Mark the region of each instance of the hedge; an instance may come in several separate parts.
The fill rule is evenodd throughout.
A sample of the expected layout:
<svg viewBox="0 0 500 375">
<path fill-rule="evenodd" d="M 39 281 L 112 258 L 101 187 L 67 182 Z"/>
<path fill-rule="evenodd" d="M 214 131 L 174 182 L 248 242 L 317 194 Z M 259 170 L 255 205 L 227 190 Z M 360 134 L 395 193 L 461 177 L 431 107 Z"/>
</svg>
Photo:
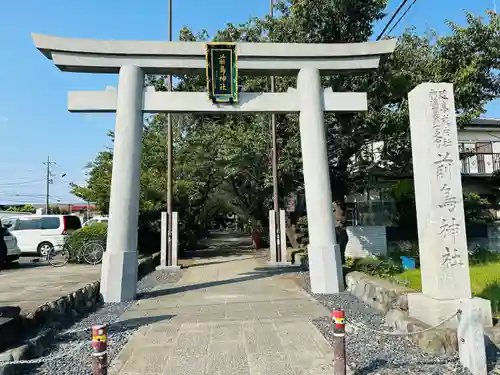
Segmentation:
<svg viewBox="0 0 500 375">
<path fill-rule="evenodd" d="M 66 239 L 66 243 L 71 247 L 70 256 L 70 261 L 76 261 L 78 257 L 79 253 L 83 247 L 83 245 L 92 241 L 101 241 L 105 244 L 107 234 L 107 230 L 108 226 L 103 223 L 98 223 L 89 225 L 75 231 Z"/>
</svg>

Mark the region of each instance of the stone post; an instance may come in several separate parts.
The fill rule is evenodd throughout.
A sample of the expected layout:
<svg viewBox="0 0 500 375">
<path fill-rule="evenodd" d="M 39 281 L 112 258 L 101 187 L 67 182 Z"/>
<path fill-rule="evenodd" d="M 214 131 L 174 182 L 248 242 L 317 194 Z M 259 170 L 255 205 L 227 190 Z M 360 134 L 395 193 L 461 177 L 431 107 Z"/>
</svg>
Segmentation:
<svg viewBox="0 0 500 375">
<path fill-rule="evenodd" d="M 179 269 L 180 267 L 178 264 L 178 212 L 174 211 L 172 213 L 172 224 L 171 228 L 172 232 L 172 257 L 170 265 L 169 263 L 170 269 Z"/>
<path fill-rule="evenodd" d="M 300 105 L 300 126 L 302 157 L 309 236 L 309 242 L 308 251 L 311 287 L 313 293 L 330 294 L 343 291 L 344 287 L 342 267 L 339 247 L 336 242 L 331 190 L 324 123 L 324 106 L 323 91 L 321 87 L 319 70 L 314 68 L 302 68 L 298 75 L 297 87 Z"/>
<path fill-rule="evenodd" d="M 160 264 L 155 268 L 158 270 L 176 270 L 181 268 L 178 265 L 178 213 L 174 211 L 172 213 L 172 227 L 171 225 L 172 233 L 172 259 L 168 259 L 167 253 L 168 235 L 168 212 L 161 212 L 161 233 L 160 256 Z"/>
<path fill-rule="evenodd" d="M 142 107 L 143 103 L 144 77 L 143 71 L 138 66 L 124 66 L 120 69 L 117 96 L 117 105 L 110 202 L 109 221 L 107 239 L 107 249 L 104 254 L 101 275 L 101 292 L 105 302 L 119 302 L 133 300 L 136 295 L 137 271 L 138 262 L 137 255 L 138 219 L 140 184 L 141 150 L 142 146 L 143 122 Z"/>
<path fill-rule="evenodd" d="M 408 294 L 409 315 L 432 326 L 453 315 L 460 308 L 471 303 L 481 311 L 483 324 L 490 327 L 492 323 L 490 300 L 471 298 L 471 292 L 461 178 L 461 163 L 459 157 L 453 86 L 445 83 L 426 83 L 418 86 L 409 93 L 409 104 L 413 170 L 417 216 L 422 287 L 422 293 Z M 459 320 L 453 319 L 446 326 L 456 327 Z"/>
<path fill-rule="evenodd" d="M 280 228 L 280 232 L 281 236 L 280 241 L 280 247 L 282 263 L 289 264 L 291 265 L 291 262 L 288 260 L 287 247 L 286 222 L 286 215 L 285 210 L 280 210 L 280 222 L 279 220 Z"/>
<path fill-rule="evenodd" d="M 269 214 L 269 236 L 270 258 L 270 263 L 272 264 L 276 264 L 277 262 L 277 251 L 276 230 L 276 220 L 275 211 L 270 209 Z"/>
<path fill-rule="evenodd" d="M 168 248 L 168 212 L 161 212 L 161 216 L 160 241 L 161 239 L 160 246 L 160 265 L 156 269 L 165 269 L 168 265 L 168 256 L 167 252 Z"/>
<path fill-rule="evenodd" d="M 274 210 L 269 210 L 269 235 L 270 257 L 270 265 L 278 266 L 282 266 L 291 265 L 287 258 L 286 230 L 286 221 L 285 210 L 279 210 L 280 220 L 280 232 L 281 236 L 280 240 L 280 244 L 278 245 L 276 237 L 276 215 Z M 281 253 L 281 262 L 277 263 L 277 253 L 279 250 Z"/>
</svg>

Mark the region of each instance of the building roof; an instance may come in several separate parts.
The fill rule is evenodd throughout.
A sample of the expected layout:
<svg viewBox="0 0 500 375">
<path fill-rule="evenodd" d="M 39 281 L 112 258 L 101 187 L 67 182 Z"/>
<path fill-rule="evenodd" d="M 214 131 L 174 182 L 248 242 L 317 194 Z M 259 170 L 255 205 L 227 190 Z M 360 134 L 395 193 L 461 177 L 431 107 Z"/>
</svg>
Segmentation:
<svg viewBox="0 0 500 375">
<path fill-rule="evenodd" d="M 466 127 L 473 128 L 479 127 L 480 128 L 500 128 L 500 119 L 494 118 L 475 118 L 477 119 L 472 119 L 469 124 L 470 125 L 466 125 Z"/>
</svg>

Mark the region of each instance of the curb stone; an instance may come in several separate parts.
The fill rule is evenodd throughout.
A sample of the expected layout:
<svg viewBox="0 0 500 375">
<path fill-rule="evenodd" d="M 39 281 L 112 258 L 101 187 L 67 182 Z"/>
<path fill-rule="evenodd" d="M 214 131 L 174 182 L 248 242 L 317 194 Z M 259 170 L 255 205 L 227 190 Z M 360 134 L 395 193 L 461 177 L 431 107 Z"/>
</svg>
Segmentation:
<svg viewBox="0 0 500 375">
<path fill-rule="evenodd" d="M 64 326 L 59 322 L 72 322 L 86 314 L 90 310 L 98 305 L 102 304 L 102 298 L 99 292 L 100 288 L 100 281 L 95 281 L 67 295 L 46 303 L 40 306 L 32 312 L 26 313 L 21 312 L 22 332 L 25 334 L 38 328 L 43 329 L 36 336 L 28 339 L 21 345 L 7 350 L 0 354 L 0 374 L 3 374 L 3 367 L 1 361 L 6 365 L 10 362 L 14 361 L 34 359 L 42 356 L 46 348 L 50 346 L 54 339 L 55 335 L 53 328 L 61 328 Z M 160 253 L 154 253 L 153 255 L 139 259 L 138 264 L 138 280 L 155 270 L 156 266 L 160 264 Z"/>
</svg>

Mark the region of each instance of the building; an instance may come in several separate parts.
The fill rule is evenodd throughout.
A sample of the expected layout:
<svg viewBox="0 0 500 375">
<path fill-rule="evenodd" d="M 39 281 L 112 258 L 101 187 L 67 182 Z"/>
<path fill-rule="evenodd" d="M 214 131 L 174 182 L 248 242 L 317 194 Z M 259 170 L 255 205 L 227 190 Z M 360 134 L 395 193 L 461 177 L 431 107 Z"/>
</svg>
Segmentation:
<svg viewBox="0 0 500 375">
<path fill-rule="evenodd" d="M 484 118 L 473 119 L 470 124 L 458 130 L 458 137 L 462 168 L 462 185 L 464 194 L 475 193 L 488 200 L 491 204 L 491 213 L 496 217 L 500 217 L 499 205 L 500 181 L 495 179 L 496 175 L 500 173 L 500 119 Z M 383 146 L 383 141 L 369 143 L 361 150 L 358 155 L 352 158 L 353 171 L 361 160 L 370 162 L 372 174 L 375 182 L 362 193 L 352 194 L 347 197 L 348 207 L 348 220 L 350 225 L 382 225 L 391 226 L 395 212 L 395 202 L 386 193 L 388 187 L 401 180 L 412 180 L 412 175 L 402 176 L 387 176 L 391 166 L 383 162 L 380 157 Z"/>
<path fill-rule="evenodd" d="M 347 256 L 358 257 L 386 254 L 392 248 L 397 248 L 401 244 L 416 243 L 417 238 L 416 215 L 413 196 L 409 195 L 407 200 L 401 199 L 397 202 L 387 191 L 396 184 L 405 185 L 411 189 L 413 185 L 413 178 L 411 171 L 407 176 L 394 175 L 390 164 L 381 159 L 381 151 L 384 145 L 382 141 L 368 144 L 350 161 L 354 174 L 362 163 L 369 166 L 371 176 L 369 186 L 363 193 L 350 194 L 347 198 L 347 218 L 349 241 L 346 251 Z M 473 193 L 488 201 L 488 205 L 475 208 L 465 205 L 466 216 L 470 218 L 466 229 L 469 249 L 479 245 L 500 251 L 500 225 L 494 221 L 500 219 L 500 179 L 496 174 L 500 175 L 500 119 L 473 119 L 470 124 L 458 130 L 458 138 L 462 172 L 462 185 L 464 194 Z"/>
</svg>

